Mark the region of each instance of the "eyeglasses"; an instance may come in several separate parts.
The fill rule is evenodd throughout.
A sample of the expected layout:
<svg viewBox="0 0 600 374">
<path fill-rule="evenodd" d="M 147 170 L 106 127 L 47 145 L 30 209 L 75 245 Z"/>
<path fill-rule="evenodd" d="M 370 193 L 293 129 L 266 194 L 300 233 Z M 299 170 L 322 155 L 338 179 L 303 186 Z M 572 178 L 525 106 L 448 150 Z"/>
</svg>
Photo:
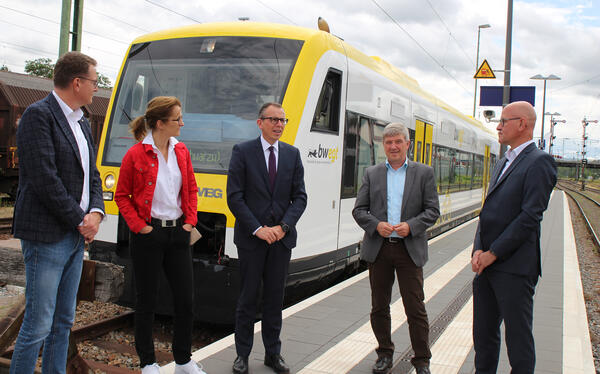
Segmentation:
<svg viewBox="0 0 600 374">
<path fill-rule="evenodd" d="M 177 117 L 179 118 L 171 119 L 167 119 L 169 118 L 162 119 L 162 121 L 167 122 L 172 122 L 170 121 L 175 122 L 182 123 L 183 121 L 182 117 Z"/>
<path fill-rule="evenodd" d="M 98 80 L 94 80 L 84 77 L 78 77 L 76 78 L 87 80 L 91 82 L 92 82 L 93 85 L 96 89 L 98 86 L 98 82 L 99 84 Z"/>
<path fill-rule="evenodd" d="M 504 125 L 509 121 L 515 120 L 519 119 L 520 121 L 521 117 L 516 117 L 514 118 L 505 119 L 501 118 L 499 121 L 499 122 L 502 126 L 506 126 Z"/>
<path fill-rule="evenodd" d="M 279 122 L 280 122 L 284 125 L 286 125 L 287 124 L 289 120 L 286 118 L 268 117 L 262 117 L 259 119 L 263 120 L 267 119 L 273 123 L 275 124 Z"/>
</svg>

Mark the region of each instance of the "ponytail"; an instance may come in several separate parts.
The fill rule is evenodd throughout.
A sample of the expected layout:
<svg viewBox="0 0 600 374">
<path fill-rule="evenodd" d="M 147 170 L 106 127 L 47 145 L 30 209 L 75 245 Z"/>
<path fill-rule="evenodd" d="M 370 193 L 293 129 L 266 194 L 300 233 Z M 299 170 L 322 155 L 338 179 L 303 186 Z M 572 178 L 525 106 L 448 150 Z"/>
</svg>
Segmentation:
<svg viewBox="0 0 600 374">
<path fill-rule="evenodd" d="M 135 138 L 138 142 L 143 140 L 145 138 L 147 131 L 145 115 L 143 115 L 134 119 L 130 124 L 130 129 Z"/>
<path fill-rule="evenodd" d="M 130 130 L 138 142 L 142 141 L 145 137 L 149 129 L 153 131 L 156 127 L 158 120 L 165 119 L 169 114 L 174 106 L 177 106 L 181 107 L 181 102 L 176 97 L 170 96 L 158 96 L 149 101 L 147 107 L 145 114 L 136 118 L 129 123 Z"/>
</svg>

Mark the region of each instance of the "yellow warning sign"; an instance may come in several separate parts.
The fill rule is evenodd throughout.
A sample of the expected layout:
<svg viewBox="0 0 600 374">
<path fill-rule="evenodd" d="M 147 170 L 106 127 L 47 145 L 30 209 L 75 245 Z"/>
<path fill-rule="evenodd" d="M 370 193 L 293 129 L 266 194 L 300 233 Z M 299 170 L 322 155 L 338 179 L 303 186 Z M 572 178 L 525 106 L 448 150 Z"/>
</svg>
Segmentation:
<svg viewBox="0 0 600 374">
<path fill-rule="evenodd" d="M 477 71 L 474 77 L 476 79 L 494 79 L 496 78 L 493 72 L 486 59 L 485 61 L 485 58 L 483 62 Z"/>
</svg>

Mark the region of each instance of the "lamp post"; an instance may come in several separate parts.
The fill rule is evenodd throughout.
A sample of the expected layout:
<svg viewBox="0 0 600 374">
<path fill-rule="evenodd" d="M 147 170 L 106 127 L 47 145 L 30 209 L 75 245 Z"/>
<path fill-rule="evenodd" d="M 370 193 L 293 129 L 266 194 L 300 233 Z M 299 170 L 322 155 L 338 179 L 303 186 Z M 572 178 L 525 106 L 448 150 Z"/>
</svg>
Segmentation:
<svg viewBox="0 0 600 374">
<path fill-rule="evenodd" d="M 477 73 L 478 66 L 480 39 L 480 32 L 482 28 L 489 28 L 492 26 L 489 24 L 478 25 L 477 49 L 475 70 Z M 476 108 L 476 102 L 477 92 L 478 80 L 476 77 L 475 79 L 474 101 L 473 108 L 473 118 L 475 118 Z"/>
<path fill-rule="evenodd" d="M 540 80 L 544 80 L 543 97 L 543 104 L 542 113 L 545 113 L 545 107 L 546 87 L 546 81 L 549 80 L 560 80 L 561 78 L 555 75 L 551 74 L 550 75 L 545 77 L 539 74 L 530 77 L 530 79 Z M 542 115 L 541 135 L 539 144 L 539 148 L 543 150 L 545 149 L 544 134 L 544 115 Z"/>
</svg>

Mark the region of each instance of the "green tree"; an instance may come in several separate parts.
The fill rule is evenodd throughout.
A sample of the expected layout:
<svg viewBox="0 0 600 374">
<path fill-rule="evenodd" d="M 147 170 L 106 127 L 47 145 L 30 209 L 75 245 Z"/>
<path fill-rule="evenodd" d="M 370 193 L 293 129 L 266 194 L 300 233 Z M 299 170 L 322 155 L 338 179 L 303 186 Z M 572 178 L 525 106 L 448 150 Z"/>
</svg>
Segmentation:
<svg viewBox="0 0 600 374">
<path fill-rule="evenodd" d="M 106 88 L 110 89 L 112 88 L 112 84 L 109 78 L 105 75 L 99 72 L 98 73 L 98 86 L 101 88 Z"/>
<path fill-rule="evenodd" d="M 25 60 L 25 72 L 31 75 L 36 76 L 50 78 L 53 76 L 54 64 L 50 58 L 40 58 L 32 60 Z"/>
<path fill-rule="evenodd" d="M 0 71 L 8 72 L 10 71 L 6 65 L 4 64 L 0 67 Z"/>
</svg>

